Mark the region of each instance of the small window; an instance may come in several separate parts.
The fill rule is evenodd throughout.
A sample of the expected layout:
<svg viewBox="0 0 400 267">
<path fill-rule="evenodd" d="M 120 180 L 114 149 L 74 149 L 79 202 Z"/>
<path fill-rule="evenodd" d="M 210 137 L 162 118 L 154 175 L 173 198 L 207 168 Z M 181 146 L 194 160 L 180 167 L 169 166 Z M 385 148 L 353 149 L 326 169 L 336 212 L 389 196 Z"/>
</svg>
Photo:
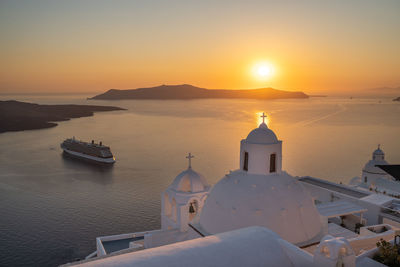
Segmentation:
<svg viewBox="0 0 400 267">
<path fill-rule="evenodd" d="M 270 157 L 270 173 L 276 172 L 276 154 L 274 153 L 275 154 L 271 154 Z"/>
<path fill-rule="evenodd" d="M 248 171 L 248 159 L 249 157 L 248 152 L 245 152 L 244 155 L 244 161 L 243 170 Z"/>
<path fill-rule="evenodd" d="M 364 177 L 364 182 L 367 183 L 367 176 Z"/>
</svg>

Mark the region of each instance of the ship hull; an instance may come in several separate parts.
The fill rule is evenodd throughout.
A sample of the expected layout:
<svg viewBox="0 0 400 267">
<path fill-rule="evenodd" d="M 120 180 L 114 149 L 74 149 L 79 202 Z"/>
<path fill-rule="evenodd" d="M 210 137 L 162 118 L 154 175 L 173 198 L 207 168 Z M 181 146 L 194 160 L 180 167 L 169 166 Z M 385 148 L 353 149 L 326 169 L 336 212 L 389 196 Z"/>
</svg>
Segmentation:
<svg viewBox="0 0 400 267">
<path fill-rule="evenodd" d="M 64 147 L 62 147 L 63 150 L 65 154 L 71 157 L 84 160 L 90 162 L 104 164 L 113 164 L 115 163 L 115 159 L 113 158 L 102 158 L 93 156 L 78 152 L 67 149 Z"/>
</svg>

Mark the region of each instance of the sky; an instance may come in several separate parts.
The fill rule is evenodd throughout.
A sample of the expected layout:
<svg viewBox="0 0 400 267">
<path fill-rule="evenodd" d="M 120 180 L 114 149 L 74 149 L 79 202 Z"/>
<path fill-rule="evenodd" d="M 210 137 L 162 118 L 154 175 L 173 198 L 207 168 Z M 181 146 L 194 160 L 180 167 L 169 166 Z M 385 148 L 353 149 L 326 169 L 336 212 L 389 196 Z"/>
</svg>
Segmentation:
<svg viewBox="0 0 400 267">
<path fill-rule="evenodd" d="M 125 89 L 170 84 L 188 84 L 213 89 L 233 89 L 271 87 L 284 90 L 298 90 L 313 94 L 333 94 L 363 92 L 371 87 L 400 87 L 400 1 L 373 0 L 297 1 L 197 1 L 152 1 L 107 1 L 103 0 L 31 1 L 0 0 L 0 93 L 61 93 L 102 92 L 111 88 Z M 254 73 L 254 68 L 261 64 L 273 66 L 273 75 L 263 78 Z"/>
</svg>

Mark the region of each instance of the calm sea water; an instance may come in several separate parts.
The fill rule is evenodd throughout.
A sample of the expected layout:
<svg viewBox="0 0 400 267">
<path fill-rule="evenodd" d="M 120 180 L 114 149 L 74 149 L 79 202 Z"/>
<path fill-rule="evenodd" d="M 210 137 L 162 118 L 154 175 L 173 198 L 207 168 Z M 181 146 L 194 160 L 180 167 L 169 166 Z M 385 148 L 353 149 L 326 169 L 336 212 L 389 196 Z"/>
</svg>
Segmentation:
<svg viewBox="0 0 400 267">
<path fill-rule="evenodd" d="M 54 266 L 84 257 L 95 250 L 95 240 L 97 236 L 156 229 L 160 227 L 160 194 L 172 181 L 176 175 L 187 167 L 186 154 L 191 151 L 194 155 L 193 168 L 204 174 L 210 184 L 215 183 L 230 170 L 238 168 L 240 142 L 258 123 L 257 113 L 265 111 L 269 114 L 269 125 L 283 142 L 283 168 L 295 176 L 308 175 L 338 182 L 348 182 L 352 177 L 360 175 L 361 169 L 379 142 L 385 152 L 387 160 L 392 163 L 400 163 L 400 104 L 387 99 L 314 98 L 303 100 L 281 100 L 273 101 L 239 100 L 151 101 L 87 101 L 85 96 L 0 96 L 0 99 L 14 99 L 39 103 L 61 104 L 66 103 L 108 105 L 120 106 L 129 109 L 124 111 L 97 113 L 93 117 L 81 118 L 59 123 L 56 128 L 0 134 L 0 266 Z M 65 138 L 74 136 L 87 141 L 94 139 L 110 146 L 117 159 L 116 164 L 111 168 L 100 168 L 63 157 L 59 145 Z"/>
</svg>

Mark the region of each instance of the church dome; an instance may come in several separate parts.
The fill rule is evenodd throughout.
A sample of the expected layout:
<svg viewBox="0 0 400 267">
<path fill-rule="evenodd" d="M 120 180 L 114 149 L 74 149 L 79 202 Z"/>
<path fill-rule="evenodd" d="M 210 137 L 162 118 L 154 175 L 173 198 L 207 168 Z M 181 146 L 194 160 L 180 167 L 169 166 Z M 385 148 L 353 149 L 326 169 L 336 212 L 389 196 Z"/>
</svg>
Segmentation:
<svg viewBox="0 0 400 267">
<path fill-rule="evenodd" d="M 372 174 L 386 175 L 386 172 L 381 169 L 375 165 L 388 165 L 388 163 L 385 159 L 384 161 L 384 152 L 381 150 L 379 145 L 378 144 L 378 148 L 374 151 L 372 155 L 372 159 L 369 161 L 367 163 L 364 167 L 363 171 Z"/>
<path fill-rule="evenodd" d="M 175 178 L 173 182 L 170 186 L 169 188 L 176 191 L 181 192 L 192 192 L 190 193 L 201 192 L 207 190 L 209 186 L 206 181 L 203 175 L 195 171 L 190 167 L 188 169 L 182 172 Z"/>
<path fill-rule="evenodd" d="M 285 172 L 277 173 L 268 175 L 250 174 L 240 171 L 236 171 L 226 176 L 217 183 L 212 189 L 205 203 L 201 214 L 198 220 L 198 227 L 207 234 L 214 234 L 251 226 L 261 226 L 269 228 L 286 240 L 297 245 L 303 245 L 318 241 L 323 235 L 323 226 L 318 212 L 311 196 L 297 180 Z"/>
<path fill-rule="evenodd" d="M 247 143 L 262 144 L 268 144 L 277 143 L 278 141 L 277 137 L 273 131 L 269 129 L 265 123 L 263 123 L 265 122 L 261 123 L 259 127 L 251 131 L 248 135 L 246 139 Z"/>
<path fill-rule="evenodd" d="M 380 146 L 378 146 L 378 147 L 373 153 L 373 155 L 384 155 L 384 153 L 380 148 Z"/>
</svg>

